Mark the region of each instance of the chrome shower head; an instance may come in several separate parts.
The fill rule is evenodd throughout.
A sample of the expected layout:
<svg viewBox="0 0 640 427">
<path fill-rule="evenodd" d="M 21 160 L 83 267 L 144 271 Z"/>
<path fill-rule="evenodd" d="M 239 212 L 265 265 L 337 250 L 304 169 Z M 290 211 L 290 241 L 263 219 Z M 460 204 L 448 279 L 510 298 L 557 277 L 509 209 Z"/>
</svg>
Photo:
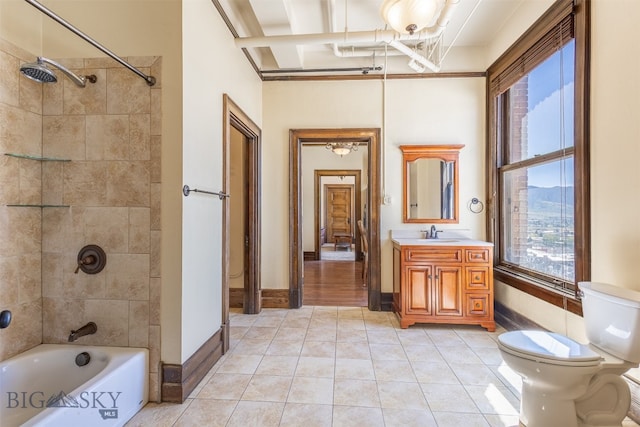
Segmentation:
<svg viewBox="0 0 640 427">
<path fill-rule="evenodd" d="M 38 82 L 45 83 L 53 83 L 57 82 L 57 78 L 53 72 L 53 71 L 46 67 L 47 66 L 39 61 L 36 63 L 30 63 L 24 64 L 20 67 L 20 71 L 28 78 Z"/>
<path fill-rule="evenodd" d="M 95 75 L 83 76 L 79 76 L 69 70 L 65 67 L 58 63 L 49 59 L 42 57 L 38 57 L 36 63 L 29 63 L 23 64 L 20 68 L 21 73 L 32 80 L 43 83 L 53 83 L 57 82 L 57 78 L 54 72 L 45 65 L 49 64 L 55 67 L 61 71 L 79 87 L 86 87 L 86 81 L 90 81 L 91 83 L 95 83 L 97 79 Z"/>
</svg>

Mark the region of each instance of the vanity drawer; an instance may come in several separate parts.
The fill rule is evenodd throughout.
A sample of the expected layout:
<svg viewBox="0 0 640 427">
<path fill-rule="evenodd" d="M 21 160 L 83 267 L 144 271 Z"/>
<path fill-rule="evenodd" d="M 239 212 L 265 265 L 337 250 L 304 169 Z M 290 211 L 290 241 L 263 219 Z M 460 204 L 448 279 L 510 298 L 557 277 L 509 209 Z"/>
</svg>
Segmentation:
<svg viewBox="0 0 640 427">
<path fill-rule="evenodd" d="M 484 317 L 490 315 L 490 309 L 489 294 L 466 294 L 466 316 L 473 317 Z"/>
<path fill-rule="evenodd" d="M 475 249 L 465 249 L 466 255 L 466 262 L 471 263 L 490 263 L 489 249 L 482 249 L 479 248 Z"/>
<path fill-rule="evenodd" d="M 455 262 L 462 263 L 462 250 L 455 248 L 445 248 L 423 249 L 425 248 L 415 249 L 410 248 L 405 250 L 405 262 L 427 262 L 438 261 Z"/>
<path fill-rule="evenodd" d="M 480 266 L 475 267 L 466 267 L 466 276 L 465 280 L 466 290 L 477 291 L 487 291 L 490 289 L 489 276 L 489 268 Z"/>
</svg>

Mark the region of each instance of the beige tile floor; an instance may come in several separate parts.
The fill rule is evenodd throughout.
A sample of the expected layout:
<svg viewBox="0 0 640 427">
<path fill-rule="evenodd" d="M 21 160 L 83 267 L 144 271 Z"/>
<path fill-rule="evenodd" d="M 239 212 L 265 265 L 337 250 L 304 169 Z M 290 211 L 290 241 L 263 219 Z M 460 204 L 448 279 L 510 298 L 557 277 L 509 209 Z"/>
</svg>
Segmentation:
<svg viewBox="0 0 640 427">
<path fill-rule="evenodd" d="M 264 309 L 260 315 L 244 315 L 233 309 L 231 315 L 231 348 L 210 371 L 183 404 L 150 403 L 129 422 L 127 426 L 345 426 L 414 426 L 429 427 L 518 426 L 520 378 L 504 364 L 496 345 L 496 337 L 505 330 L 499 327 L 493 334 L 476 326 L 417 325 L 401 330 L 393 312 L 369 312 L 366 308 L 334 307 L 304 307 L 297 310 Z M 638 426 L 633 421 L 625 420 L 624 427 Z"/>
</svg>

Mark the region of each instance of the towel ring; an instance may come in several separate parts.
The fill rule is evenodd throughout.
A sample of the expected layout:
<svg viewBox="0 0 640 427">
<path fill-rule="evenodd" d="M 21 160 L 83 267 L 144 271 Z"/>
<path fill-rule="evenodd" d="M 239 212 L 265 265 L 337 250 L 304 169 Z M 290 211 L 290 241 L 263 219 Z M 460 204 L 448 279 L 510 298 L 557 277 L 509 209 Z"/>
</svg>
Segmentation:
<svg viewBox="0 0 640 427">
<path fill-rule="evenodd" d="M 471 212 L 476 214 L 481 213 L 484 209 L 484 204 L 479 199 L 474 197 L 470 200 L 468 204 L 468 208 Z"/>
</svg>

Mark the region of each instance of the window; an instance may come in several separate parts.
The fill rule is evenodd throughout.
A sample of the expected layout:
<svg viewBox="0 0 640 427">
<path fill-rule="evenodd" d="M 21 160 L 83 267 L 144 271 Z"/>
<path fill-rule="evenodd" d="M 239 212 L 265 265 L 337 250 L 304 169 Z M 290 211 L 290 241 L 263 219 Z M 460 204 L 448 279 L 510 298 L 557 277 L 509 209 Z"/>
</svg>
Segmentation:
<svg viewBox="0 0 640 427">
<path fill-rule="evenodd" d="M 566 308 L 569 300 L 573 302 L 575 312 L 580 312 L 575 300 L 576 282 L 589 279 L 589 221 L 587 101 L 586 79 L 587 73 L 587 2 L 560 0 L 488 70 L 490 161 L 493 169 L 489 182 L 490 193 L 495 195 L 492 221 L 489 225 L 489 233 L 496 245 L 495 273 L 496 279 Z"/>
</svg>

